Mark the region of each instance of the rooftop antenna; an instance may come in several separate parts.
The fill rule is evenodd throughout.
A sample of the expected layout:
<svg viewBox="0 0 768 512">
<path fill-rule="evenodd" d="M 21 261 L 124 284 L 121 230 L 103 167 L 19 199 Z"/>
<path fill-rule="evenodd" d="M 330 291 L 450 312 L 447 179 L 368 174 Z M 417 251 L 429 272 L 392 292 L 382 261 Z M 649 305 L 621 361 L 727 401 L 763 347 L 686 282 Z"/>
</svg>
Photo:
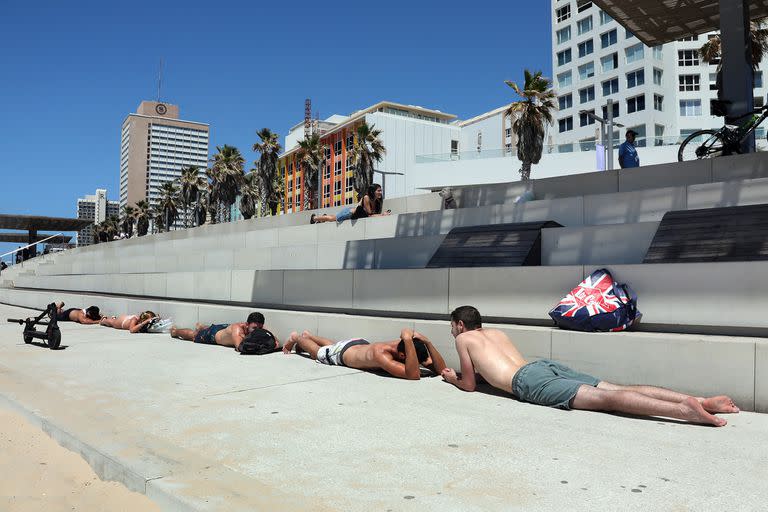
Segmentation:
<svg viewBox="0 0 768 512">
<path fill-rule="evenodd" d="M 160 62 L 158 74 L 157 95 L 157 100 L 158 104 L 160 102 L 161 92 L 162 74 L 163 60 L 164 59 L 160 58 Z"/>
<path fill-rule="evenodd" d="M 311 99 L 307 98 L 305 101 L 304 129 L 305 139 L 309 139 L 310 135 L 312 115 L 311 108 Z"/>
</svg>

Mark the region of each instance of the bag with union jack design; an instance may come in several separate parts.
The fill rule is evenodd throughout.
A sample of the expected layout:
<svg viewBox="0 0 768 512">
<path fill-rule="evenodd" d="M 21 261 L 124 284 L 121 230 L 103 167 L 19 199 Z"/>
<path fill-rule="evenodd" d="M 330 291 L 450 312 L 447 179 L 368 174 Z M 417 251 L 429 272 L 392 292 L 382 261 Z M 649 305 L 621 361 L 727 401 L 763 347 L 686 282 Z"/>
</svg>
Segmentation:
<svg viewBox="0 0 768 512">
<path fill-rule="evenodd" d="M 566 296 L 548 313 L 559 328 L 590 332 L 600 331 L 605 332 L 613 332 L 626 330 L 639 323 L 642 315 L 637 308 L 637 296 L 628 285 L 616 283 L 607 269 L 598 269 L 583 281 Z"/>
</svg>

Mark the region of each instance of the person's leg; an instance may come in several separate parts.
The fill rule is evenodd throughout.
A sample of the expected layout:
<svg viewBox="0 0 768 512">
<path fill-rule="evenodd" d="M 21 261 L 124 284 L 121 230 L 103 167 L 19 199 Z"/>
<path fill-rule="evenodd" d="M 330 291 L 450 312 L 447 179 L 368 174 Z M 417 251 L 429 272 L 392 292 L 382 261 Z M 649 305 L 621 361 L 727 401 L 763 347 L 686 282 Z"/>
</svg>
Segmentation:
<svg viewBox="0 0 768 512">
<path fill-rule="evenodd" d="M 322 214 L 316 214 L 314 218 L 315 223 L 336 222 L 336 216 L 334 215 Z"/>
<path fill-rule="evenodd" d="M 639 416 L 659 416 L 680 419 L 696 423 L 708 424 L 716 426 L 725 426 L 726 421 L 707 412 L 696 398 L 688 397 L 678 403 L 657 399 L 634 391 L 602 389 L 587 385 L 581 385 L 571 403 L 571 407 L 576 409 L 627 413 Z"/>
<path fill-rule="evenodd" d="M 105 317 L 100 321 L 100 325 L 117 329 L 121 329 L 121 322 L 118 317 Z"/>
<path fill-rule="evenodd" d="M 613 391 L 633 391 L 655 399 L 662 400 L 675 403 L 679 403 L 692 396 L 663 388 L 645 385 L 631 386 L 624 386 L 602 381 L 598 384 L 598 388 Z M 705 410 L 711 413 L 738 413 L 739 409 L 730 397 L 722 395 L 708 398 L 700 397 L 693 397 L 702 404 Z"/>
<path fill-rule="evenodd" d="M 195 337 L 200 330 L 186 329 L 179 329 L 175 327 L 172 327 L 170 333 L 171 337 L 189 341 L 194 341 Z"/>
<path fill-rule="evenodd" d="M 312 335 L 309 331 L 304 331 L 301 335 L 298 341 L 298 347 L 310 354 L 310 355 L 313 360 L 317 360 L 317 353 L 320 348 L 324 346 L 332 345 L 334 342 L 325 338 Z"/>
<path fill-rule="evenodd" d="M 300 335 L 296 331 L 292 331 L 286 340 L 283 347 L 283 352 L 287 354 L 291 352 L 298 343 L 300 339 Z"/>
</svg>

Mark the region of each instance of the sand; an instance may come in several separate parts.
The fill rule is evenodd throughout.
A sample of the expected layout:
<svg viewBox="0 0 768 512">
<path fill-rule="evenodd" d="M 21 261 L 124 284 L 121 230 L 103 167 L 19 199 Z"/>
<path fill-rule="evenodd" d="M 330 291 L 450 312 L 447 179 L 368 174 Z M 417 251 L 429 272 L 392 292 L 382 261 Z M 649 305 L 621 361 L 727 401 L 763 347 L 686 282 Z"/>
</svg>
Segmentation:
<svg viewBox="0 0 768 512">
<path fill-rule="evenodd" d="M 7 512 L 28 512 L 89 511 L 108 510 L 112 512 L 125 511 L 160 511 L 158 507 L 144 495 L 129 491 L 121 483 L 101 481 L 87 463 L 78 455 L 60 446 L 43 432 L 29 423 L 24 417 L 16 413 L 0 408 L 0 496 L 0 510 Z"/>
</svg>

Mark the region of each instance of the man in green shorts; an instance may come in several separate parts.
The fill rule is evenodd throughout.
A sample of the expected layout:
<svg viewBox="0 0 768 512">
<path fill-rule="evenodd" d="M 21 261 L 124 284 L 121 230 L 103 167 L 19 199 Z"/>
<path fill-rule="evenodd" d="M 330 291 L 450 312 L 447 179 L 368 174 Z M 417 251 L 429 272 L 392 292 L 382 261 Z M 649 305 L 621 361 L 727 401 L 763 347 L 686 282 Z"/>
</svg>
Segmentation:
<svg viewBox="0 0 768 512">
<path fill-rule="evenodd" d="M 480 313 L 473 306 L 462 306 L 451 312 L 451 326 L 461 366 L 461 376 L 448 367 L 442 373 L 444 380 L 465 391 L 475 391 L 477 372 L 491 385 L 514 395 L 520 400 L 540 405 L 568 409 L 578 409 L 617 412 L 642 416 L 660 416 L 723 427 L 727 421 L 713 414 L 740 412 L 730 397 L 724 396 L 704 398 L 691 396 L 661 388 L 649 386 L 624 386 L 613 384 L 573 370 L 563 365 L 550 360 L 527 362 L 504 332 L 496 329 L 483 329 Z"/>
</svg>

